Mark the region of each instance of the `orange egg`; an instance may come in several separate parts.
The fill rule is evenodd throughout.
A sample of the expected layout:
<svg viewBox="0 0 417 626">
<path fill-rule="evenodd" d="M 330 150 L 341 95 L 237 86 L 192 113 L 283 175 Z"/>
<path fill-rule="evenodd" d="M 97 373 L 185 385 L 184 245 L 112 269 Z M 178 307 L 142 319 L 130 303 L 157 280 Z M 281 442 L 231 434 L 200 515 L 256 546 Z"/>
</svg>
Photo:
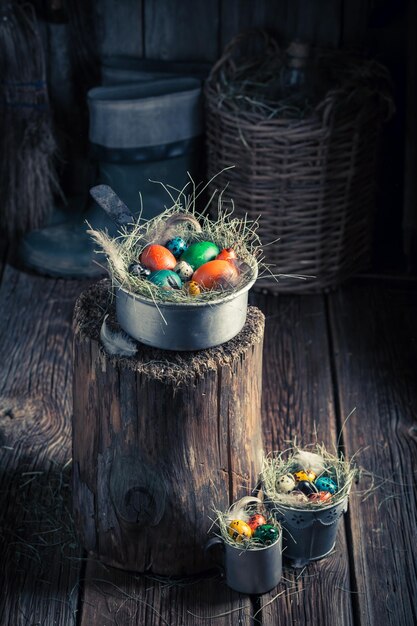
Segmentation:
<svg viewBox="0 0 417 626">
<path fill-rule="evenodd" d="M 233 261 L 233 262 L 237 260 L 237 256 L 235 251 L 233 248 L 229 247 L 224 249 L 217 255 L 216 259 L 219 260 Z"/>
<path fill-rule="evenodd" d="M 235 286 L 238 280 L 238 271 L 234 264 L 223 260 L 212 260 L 199 267 L 193 274 L 193 280 L 206 289 L 221 287 L 225 288 Z"/>
<path fill-rule="evenodd" d="M 144 266 L 152 271 L 165 270 L 173 270 L 177 263 L 176 259 L 172 253 L 162 245 L 156 244 L 151 244 L 144 249 L 140 256 L 140 261 Z"/>
</svg>

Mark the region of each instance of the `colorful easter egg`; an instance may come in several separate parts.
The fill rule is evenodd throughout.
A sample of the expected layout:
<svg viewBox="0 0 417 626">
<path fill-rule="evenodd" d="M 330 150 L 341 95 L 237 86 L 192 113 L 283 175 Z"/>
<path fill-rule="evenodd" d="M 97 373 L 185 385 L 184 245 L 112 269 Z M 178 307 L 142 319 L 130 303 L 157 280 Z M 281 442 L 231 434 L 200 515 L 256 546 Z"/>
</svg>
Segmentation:
<svg viewBox="0 0 417 626">
<path fill-rule="evenodd" d="M 280 477 L 276 480 L 276 488 L 279 493 L 289 494 L 295 487 L 296 481 L 292 474 L 287 474 Z"/>
<path fill-rule="evenodd" d="M 235 251 L 233 248 L 229 247 L 222 250 L 221 251 L 216 257 L 217 260 L 233 261 L 232 262 L 237 260 L 237 256 Z"/>
<path fill-rule="evenodd" d="M 186 251 L 181 256 L 181 260 L 187 262 L 195 270 L 204 264 L 216 258 L 220 251 L 218 247 L 213 242 L 205 241 L 197 242 L 190 245 Z"/>
<path fill-rule="evenodd" d="M 239 277 L 236 267 L 231 263 L 221 260 L 213 260 L 202 265 L 193 273 L 193 280 L 206 289 L 219 288 L 229 288 L 236 285 Z"/>
<path fill-rule="evenodd" d="M 326 503 L 330 502 L 332 495 L 327 491 L 320 491 L 317 493 L 313 493 L 308 496 L 309 500 L 315 503 L 325 504 Z"/>
<path fill-rule="evenodd" d="M 177 262 L 173 254 L 165 247 L 158 244 L 152 244 L 145 247 L 140 256 L 140 260 L 142 264 L 153 272 L 160 270 L 173 270 L 177 263 Z"/>
<path fill-rule="evenodd" d="M 306 480 L 302 480 L 304 481 L 299 481 L 296 486 L 296 490 L 297 490 L 308 496 L 319 491 L 315 484 L 310 481 Z"/>
<path fill-rule="evenodd" d="M 297 482 L 302 481 L 309 481 L 313 482 L 316 478 L 317 477 L 315 473 L 313 471 L 309 470 L 300 470 L 302 471 L 295 472 L 294 475 L 295 479 Z"/>
<path fill-rule="evenodd" d="M 188 281 L 190 280 L 193 274 L 193 269 L 187 262 L 183 261 L 179 261 L 176 265 L 174 269 L 174 270 L 178 275 L 183 282 Z"/>
<path fill-rule="evenodd" d="M 199 285 L 194 281 L 187 281 L 184 286 L 188 294 L 192 296 L 196 296 L 200 294 L 201 293 L 201 289 Z"/>
<path fill-rule="evenodd" d="M 257 539 L 265 545 L 269 545 L 273 543 L 278 539 L 279 535 L 279 531 L 276 527 L 269 524 L 263 524 L 265 525 L 258 526 L 255 531 L 253 535 L 254 539 Z"/>
<path fill-rule="evenodd" d="M 257 527 L 266 524 L 266 520 L 264 516 L 261 514 L 257 513 L 250 516 L 248 523 L 252 531 L 252 533 L 254 533 Z"/>
<path fill-rule="evenodd" d="M 327 491 L 331 493 L 332 494 L 336 493 L 337 489 L 337 484 L 330 478 L 326 476 L 321 476 L 323 477 L 319 477 L 315 482 L 315 485 L 318 491 Z"/>
<path fill-rule="evenodd" d="M 229 525 L 228 532 L 233 539 L 239 543 L 247 539 L 250 539 L 252 535 L 252 531 L 248 524 L 242 520 L 232 520 Z"/>
<path fill-rule="evenodd" d="M 178 259 L 187 249 L 187 245 L 184 239 L 178 236 L 170 240 L 166 244 L 166 248 Z"/>
<path fill-rule="evenodd" d="M 178 274 L 171 270 L 160 270 L 153 272 L 149 275 L 148 280 L 154 284 L 161 287 L 165 289 L 181 289 L 182 285 L 181 279 L 179 278 Z"/>
<path fill-rule="evenodd" d="M 146 278 L 146 277 L 150 275 L 151 271 L 143 266 L 142 264 L 137 261 L 135 261 L 130 264 L 128 268 L 128 272 L 133 276 Z"/>
</svg>

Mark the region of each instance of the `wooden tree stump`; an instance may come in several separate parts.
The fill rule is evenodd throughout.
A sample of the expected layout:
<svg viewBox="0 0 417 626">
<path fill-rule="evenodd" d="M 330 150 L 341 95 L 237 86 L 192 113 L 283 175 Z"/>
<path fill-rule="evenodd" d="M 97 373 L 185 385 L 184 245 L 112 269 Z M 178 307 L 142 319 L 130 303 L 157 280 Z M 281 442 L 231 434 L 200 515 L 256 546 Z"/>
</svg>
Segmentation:
<svg viewBox="0 0 417 626">
<path fill-rule="evenodd" d="M 116 325 L 109 281 L 104 280 L 85 291 L 77 302 L 74 315 L 75 347 L 73 434 L 73 484 L 75 519 L 85 547 L 108 564 L 135 571 L 149 571 L 165 575 L 193 574 L 208 568 L 203 549 L 214 514 L 212 508 L 225 509 L 238 498 L 251 492 L 257 481 L 262 455 L 261 417 L 260 413 L 264 316 L 256 307 L 249 307 L 247 321 L 239 335 L 222 346 L 197 352 L 169 352 L 138 345 L 138 353 L 131 358 L 108 356 L 100 344 L 99 334 L 104 314 L 109 313 L 110 324 Z"/>
</svg>

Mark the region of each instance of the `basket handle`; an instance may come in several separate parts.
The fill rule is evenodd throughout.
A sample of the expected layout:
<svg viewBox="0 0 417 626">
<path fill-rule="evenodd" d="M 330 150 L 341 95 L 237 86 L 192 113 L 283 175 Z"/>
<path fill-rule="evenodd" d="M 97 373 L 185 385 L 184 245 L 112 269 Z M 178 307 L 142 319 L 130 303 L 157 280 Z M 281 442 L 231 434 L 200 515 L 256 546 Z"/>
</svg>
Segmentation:
<svg viewBox="0 0 417 626">
<path fill-rule="evenodd" d="M 223 66 L 229 66 L 233 73 L 236 69 L 236 65 L 233 58 L 235 53 L 242 44 L 256 37 L 260 38 L 264 45 L 265 53 L 267 53 L 269 49 L 269 54 L 277 54 L 281 51 L 275 38 L 268 34 L 265 30 L 259 29 L 253 29 L 241 32 L 232 39 L 225 47 L 221 56 L 211 69 L 208 79 L 209 83 Z"/>
</svg>

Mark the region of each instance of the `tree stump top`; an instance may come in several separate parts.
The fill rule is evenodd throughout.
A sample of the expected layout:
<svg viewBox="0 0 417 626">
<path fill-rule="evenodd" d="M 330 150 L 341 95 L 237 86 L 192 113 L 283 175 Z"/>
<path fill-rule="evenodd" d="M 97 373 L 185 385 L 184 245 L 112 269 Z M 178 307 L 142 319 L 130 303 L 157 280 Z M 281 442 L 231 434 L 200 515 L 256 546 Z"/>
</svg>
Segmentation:
<svg viewBox="0 0 417 626">
<path fill-rule="evenodd" d="M 254 306 L 249 306 L 245 325 L 238 335 L 226 343 L 209 349 L 192 352 L 180 352 L 170 351 L 153 348 L 137 342 L 137 353 L 132 357 L 112 356 L 106 353 L 100 342 L 100 330 L 104 317 L 108 313 L 107 324 L 113 330 L 121 330 L 116 319 L 114 297 L 109 279 L 104 279 L 90 287 L 81 294 L 76 303 L 74 314 L 74 328 L 79 340 L 85 339 L 94 340 L 100 344 L 101 352 L 107 361 L 116 367 L 128 369 L 138 372 L 148 378 L 162 381 L 172 385 L 179 385 L 193 380 L 197 376 L 203 376 L 208 370 L 215 370 L 224 365 L 229 365 L 247 351 L 250 347 L 263 341 L 264 323 L 264 314 Z"/>
</svg>

